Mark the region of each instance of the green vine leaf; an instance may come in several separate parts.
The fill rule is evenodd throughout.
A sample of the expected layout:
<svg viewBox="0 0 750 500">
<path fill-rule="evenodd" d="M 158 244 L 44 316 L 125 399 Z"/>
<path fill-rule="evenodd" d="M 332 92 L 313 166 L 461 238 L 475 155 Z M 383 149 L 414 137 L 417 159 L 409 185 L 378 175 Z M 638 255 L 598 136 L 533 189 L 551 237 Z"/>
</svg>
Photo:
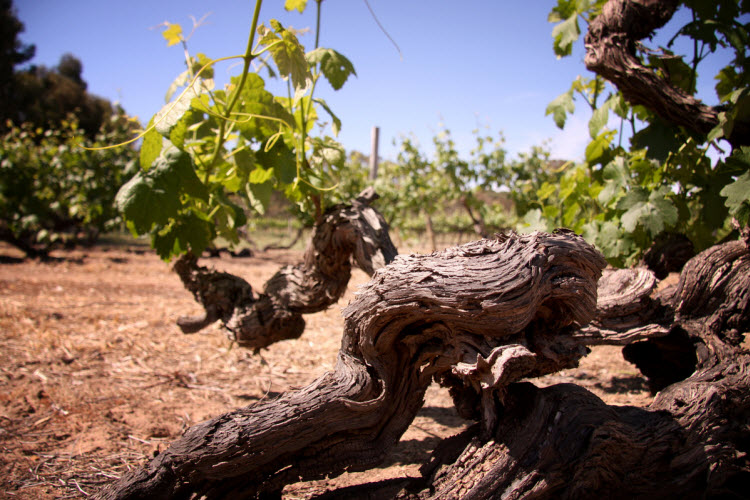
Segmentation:
<svg viewBox="0 0 750 500">
<path fill-rule="evenodd" d="M 148 126 L 148 131 L 144 136 L 140 151 L 139 161 L 140 165 L 143 170 L 148 170 L 159 155 L 162 149 L 163 141 L 163 137 L 153 128 L 151 128 L 153 124 L 153 117 Z"/>
<path fill-rule="evenodd" d="M 618 105 L 619 99 L 618 94 L 613 94 L 600 106 L 594 110 L 591 118 L 589 122 L 589 132 L 592 139 L 595 139 L 603 128 L 607 125 L 609 118 L 609 110 Z"/>
<path fill-rule="evenodd" d="M 171 130 L 191 107 L 193 99 L 198 98 L 210 89 L 211 85 L 206 81 L 198 79 L 189 87 L 184 90 L 174 101 L 167 104 L 154 116 L 153 120 L 156 131 L 168 138 Z"/>
<path fill-rule="evenodd" d="M 165 225 L 176 216 L 183 206 L 181 199 L 183 194 L 206 201 L 208 200 L 208 190 L 196 175 L 189 155 L 170 145 L 154 162 L 149 170 L 139 172 L 119 190 L 114 203 L 125 217 L 132 232 L 135 236 L 148 233 L 154 226 Z"/>
<path fill-rule="evenodd" d="M 653 237 L 676 224 L 678 220 L 678 210 L 666 196 L 667 187 L 649 193 L 643 188 L 632 189 L 618 204 L 617 209 L 626 211 L 621 215 L 621 222 L 624 229 L 629 232 L 634 232 L 637 227 L 641 227 Z"/>
<path fill-rule="evenodd" d="M 246 192 L 251 208 L 257 211 L 260 215 L 264 215 L 269 205 L 273 189 L 273 183 L 269 181 L 261 184 L 248 183 L 246 187 Z"/>
<path fill-rule="evenodd" d="M 590 164 L 603 163 L 605 162 L 605 155 L 609 150 L 610 145 L 615 136 L 615 131 L 606 130 L 590 142 L 585 149 L 585 155 L 586 161 Z M 611 157 L 610 155 L 606 155 L 606 156 Z"/>
<path fill-rule="evenodd" d="M 727 163 L 736 168 L 742 168 L 746 169 L 745 173 L 737 177 L 735 181 L 727 185 L 720 191 L 720 195 L 726 198 L 725 205 L 729 210 L 731 215 L 737 219 L 743 225 L 747 225 L 750 221 L 750 147 L 744 146 L 733 153 L 731 157 L 727 159 Z"/>
<path fill-rule="evenodd" d="M 259 166 L 251 172 L 247 181 L 253 184 L 261 184 L 267 182 L 273 178 L 273 168 L 265 169 Z"/>
<path fill-rule="evenodd" d="M 270 52 L 279 71 L 283 75 L 291 78 L 294 89 L 305 88 L 308 80 L 313 80 L 305 55 L 304 50 L 293 32 L 285 28 L 277 20 L 273 19 L 269 21 L 272 30 L 262 25 L 257 28 L 261 44 L 265 45 Z"/>
<path fill-rule="evenodd" d="M 553 29 L 552 34 L 554 41 L 553 45 L 555 54 L 559 57 L 569 56 L 572 52 L 572 45 L 579 37 L 581 32 L 578 23 L 578 13 L 576 12 L 562 22 L 556 25 Z"/>
<path fill-rule="evenodd" d="M 575 105 L 573 99 L 573 91 L 572 89 L 567 92 L 559 96 L 549 103 L 544 114 L 547 115 L 552 114 L 555 122 L 559 129 L 563 129 L 565 125 L 567 114 L 572 114 L 575 110 Z"/>
<path fill-rule="evenodd" d="M 324 110 L 328 113 L 332 120 L 332 124 L 331 126 L 334 136 L 338 136 L 341 128 L 341 120 L 336 116 L 328 105 L 323 99 L 319 98 L 315 98 L 313 101 L 320 105 Z"/>
<path fill-rule="evenodd" d="M 250 140 L 262 140 L 278 131 L 281 125 L 277 119 L 292 129 L 296 126 L 294 118 L 282 105 L 277 102 L 273 95 L 265 89 L 265 83 L 261 77 L 253 72 L 247 75 L 240 96 L 240 100 L 236 108 L 236 126 L 244 137 Z M 232 77 L 231 82 L 234 86 L 239 85 L 240 77 Z"/>
<path fill-rule="evenodd" d="M 167 261 L 174 257 L 190 251 L 197 255 L 201 255 L 215 237 L 214 224 L 204 216 L 200 215 L 192 211 L 178 215 L 164 228 L 153 236 L 152 244 L 160 258 Z"/>
<path fill-rule="evenodd" d="M 602 174 L 605 184 L 598 196 L 598 201 L 604 206 L 608 206 L 621 192 L 627 188 L 630 176 L 630 172 L 624 157 L 617 157 L 604 167 Z"/>
<path fill-rule="evenodd" d="M 306 55 L 307 60 L 311 65 L 320 64 L 320 69 L 324 77 L 327 79 L 334 90 L 340 90 L 351 75 L 357 76 L 353 65 L 350 60 L 338 52 L 332 49 L 322 48 L 317 48 Z"/>
</svg>

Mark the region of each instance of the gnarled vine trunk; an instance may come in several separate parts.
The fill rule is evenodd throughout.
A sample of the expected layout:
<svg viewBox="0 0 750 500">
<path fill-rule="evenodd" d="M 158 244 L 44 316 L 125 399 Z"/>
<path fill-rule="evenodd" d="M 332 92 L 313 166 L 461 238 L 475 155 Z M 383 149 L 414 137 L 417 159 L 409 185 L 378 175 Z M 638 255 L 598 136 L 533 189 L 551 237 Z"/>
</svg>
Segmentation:
<svg viewBox="0 0 750 500">
<path fill-rule="evenodd" d="M 285 394 L 277 400 L 234 411 L 195 426 L 143 469 L 126 476 L 100 494 L 105 498 L 254 498 L 278 492 L 288 483 L 370 468 L 397 442 L 422 405 L 425 390 L 433 379 L 449 387 L 459 412 L 479 423 L 439 447 L 423 471 L 425 477 L 400 493 L 401 498 L 485 498 L 514 497 L 569 498 L 613 496 L 690 497 L 742 495 L 750 469 L 746 452 L 750 414 L 750 355 L 738 345 L 750 327 L 750 252 L 745 241 L 731 242 L 703 252 L 687 263 L 678 285 L 654 295 L 655 280 L 648 270 L 607 272 L 597 301 L 597 281 L 605 263 L 596 250 L 569 232 L 520 236 L 512 234 L 472 243 L 427 256 L 402 256 L 377 273 L 345 311 L 345 330 L 337 367 L 305 388 Z M 688 338 L 696 358 L 694 374 L 663 389 L 649 408 L 611 407 L 580 387 L 565 384 L 539 389 L 524 380 L 576 365 L 588 345 L 602 343 L 626 344 L 668 338 L 677 331 Z"/>
<path fill-rule="evenodd" d="M 193 427 L 145 467 L 128 474 L 99 493 L 101 498 L 255 498 L 277 495 L 286 484 L 369 468 L 379 463 L 412 421 L 432 380 L 449 388 L 459 413 L 478 422 L 463 433 L 442 443 L 422 470 L 423 478 L 407 482 L 398 499 L 578 498 L 747 498 L 750 479 L 750 353 L 741 346 L 750 328 L 750 238 L 746 229 L 742 240 L 711 247 L 686 262 L 677 285 L 656 292 L 657 278 L 647 269 L 607 271 L 602 256 L 573 233 L 498 236 L 425 256 L 401 256 L 376 273 L 345 312 L 345 329 L 336 368 L 304 388 L 284 394 L 278 399 L 231 412 Z M 617 85 L 631 104 L 646 104 L 664 119 L 703 134 L 718 124 L 718 111 L 681 92 L 643 66 L 636 56 L 635 43 L 669 20 L 680 2 L 671 0 L 609 0 L 586 35 L 586 65 Z M 643 371 L 657 395 L 649 408 L 611 407 L 589 392 L 569 383 L 538 389 L 529 379 L 573 366 L 595 344 L 622 344 L 624 355 Z M 236 278 L 213 275 L 237 293 L 225 307 L 221 301 L 199 300 L 217 306 L 206 313 L 242 333 L 244 327 L 280 317 L 261 337 L 269 339 L 297 317 L 278 315 L 270 293 L 267 305 L 235 318 L 236 304 L 260 302 Z M 728 139 L 735 146 L 749 143 L 746 124 L 739 124 Z M 287 286 L 266 286 L 294 304 L 293 294 L 282 295 Z M 280 278 L 280 283 L 306 283 L 304 278 Z M 193 263 L 187 270 L 201 272 Z M 319 296 L 329 297 L 328 287 Z"/>
<path fill-rule="evenodd" d="M 351 275 L 352 259 L 363 270 L 369 274 L 393 260 L 397 252 L 389 237 L 387 224 L 384 219 L 370 204 L 378 196 L 372 188 L 368 188 L 349 204 L 332 206 L 316 223 L 302 263 L 280 269 L 265 285 L 263 293 L 256 295 L 247 281 L 234 275 L 198 266 L 196 256 L 186 254 L 176 261 L 174 268 L 186 287 L 205 308 L 204 316 L 196 318 L 180 318 L 177 323 L 185 334 L 195 332 L 220 319 L 235 341 L 245 347 L 259 349 L 281 340 L 296 338 L 304 332 L 305 323 L 302 315 L 324 310 L 338 301 L 345 291 Z"/>
<path fill-rule="evenodd" d="M 576 385 L 562 384 L 540 389 L 529 383 L 513 384 L 507 389 L 503 411 L 489 440 L 478 425 L 438 447 L 431 462 L 423 467 L 424 479 L 399 495 L 400 499 L 516 498 L 748 498 L 750 419 L 750 354 L 739 345 L 750 328 L 750 251 L 745 240 L 716 246 L 691 259 L 681 274 L 679 284 L 657 293 L 651 293 L 657 280 L 645 269 L 610 271 L 600 280 L 597 318 L 572 336 L 583 344 L 625 345 L 625 354 L 648 375 L 660 391 L 649 408 L 609 406 L 592 394 Z"/>
<path fill-rule="evenodd" d="M 596 309 L 596 283 L 604 261 L 594 249 L 570 232 L 556 234 L 510 235 L 491 240 L 483 240 L 427 256 L 399 256 L 389 266 L 377 272 L 345 312 L 345 330 L 336 369 L 299 391 L 289 392 L 273 402 L 243 408 L 195 426 L 145 468 L 113 485 L 104 496 L 110 498 L 188 498 L 192 493 L 213 498 L 243 498 L 278 491 L 287 483 L 353 470 L 362 470 L 376 465 L 399 439 L 423 403 L 424 393 L 434 377 L 445 379 L 454 387 L 457 401 L 482 419 L 488 432 L 502 412 L 502 400 L 507 384 L 522 377 L 541 375 L 574 365 L 587 351 L 570 336 L 577 326 L 590 321 Z"/>
<path fill-rule="evenodd" d="M 588 69 L 614 83 L 631 105 L 645 105 L 668 123 L 678 125 L 702 135 L 708 134 L 719 122 L 720 109 L 707 105 L 675 86 L 642 63 L 636 52 L 637 42 L 652 35 L 655 30 L 661 28 L 670 20 L 681 3 L 677 0 L 610 0 L 603 6 L 601 14 L 592 21 L 585 37 L 586 54 L 584 61 Z M 746 121 L 737 121 L 732 130 L 726 138 L 734 148 L 750 143 L 750 124 Z"/>
</svg>

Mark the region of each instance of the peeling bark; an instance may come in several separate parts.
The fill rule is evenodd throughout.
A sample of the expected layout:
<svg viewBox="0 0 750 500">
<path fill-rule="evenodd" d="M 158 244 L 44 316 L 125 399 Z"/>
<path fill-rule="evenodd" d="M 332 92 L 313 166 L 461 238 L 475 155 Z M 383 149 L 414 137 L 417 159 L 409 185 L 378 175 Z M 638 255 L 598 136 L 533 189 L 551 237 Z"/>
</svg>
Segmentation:
<svg viewBox="0 0 750 500">
<path fill-rule="evenodd" d="M 397 252 L 390 239 L 386 221 L 370 204 L 377 196 L 371 187 L 361 193 L 350 205 L 337 205 L 328 210 L 316 223 L 302 263 L 280 269 L 265 285 L 264 292 L 256 295 L 245 280 L 233 275 L 198 266 L 195 256 L 185 255 L 176 262 L 174 268 L 185 286 L 204 307 L 205 313 L 201 317 L 179 319 L 178 324 L 184 333 L 194 333 L 220 319 L 232 338 L 245 347 L 259 349 L 281 340 L 296 338 L 303 333 L 305 325 L 302 315 L 324 310 L 338 301 L 345 291 L 351 275 L 351 260 L 369 274 L 393 260 Z"/>
</svg>

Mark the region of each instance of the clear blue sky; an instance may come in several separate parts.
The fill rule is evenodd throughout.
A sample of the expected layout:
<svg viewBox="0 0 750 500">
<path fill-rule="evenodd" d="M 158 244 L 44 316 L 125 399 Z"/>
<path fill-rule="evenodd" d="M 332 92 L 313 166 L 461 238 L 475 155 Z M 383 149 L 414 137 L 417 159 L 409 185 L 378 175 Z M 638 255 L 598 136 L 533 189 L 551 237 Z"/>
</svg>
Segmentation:
<svg viewBox="0 0 750 500">
<path fill-rule="evenodd" d="M 588 141 L 587 114 L 578 112 L 561 132 L 544 110 L 549 102 L 567 89 L 575 76 L 586 73 L 581 42 L 572 56 L 557 61 L 552 49 L 551 26 L 546 17 L 555 2 L 551 0 L 504 1 L 496 0 L 437 1 L 419 0 L 369 0 L 379 19 L 402 50 L 403 59 L 377 25 L 362 0 L 324 0 L 323 5 L 321 46 L 336 48 L 353 62 L 358 76 L 336 93 L 325 86 L 317 95 L 324 98 L 344 123 L 339 139 L 347 149 L 369 153 L 371 126 L 380 126 L 380 157 L 395 159 L 397 151 L 392 140 L 413 133 L 425 151 L 431 151 L 431 139 L 442 123 L 451 130 L 460 150 L 467 151 L 474 145 L 471 131 L 479 125 L 503 132 L 507 148 L 513 155 L 549 139 L 554 158 L 579 159 Z M 118 102 L 130 113 L 145 122 L 164 105 L 164 94 L 174 78 L 185 69 L 181 46 L 167 47 L 159 29 L 150 29 L 165 21 L 181 24 L 189 32 L 194 17 L 212 13 L 189 41 L 189 51 L 215 58 L 244 53 L 254 1 L 140 0 L 15 0 L 14 4 L 25 27 L 21 40 L 36 45 L 35 64 L 55 66 L 63 53 L 70 52 L 82 61 L 90 92 Z M 296 28 L 314 27 L 314 1 L 304 14 L 283 11 L 284 0 L 264 0 L 261 20 L 275 18 Z M 217 83 L 223 84 L 226 73 L 237 74 L 239 67 L 217 69 Z M 711 79 L 705 80 L 703 94 L 714 103 Z M 300 40 L 310 49 L 315 41 L 311 33 Z"/>
</svg>

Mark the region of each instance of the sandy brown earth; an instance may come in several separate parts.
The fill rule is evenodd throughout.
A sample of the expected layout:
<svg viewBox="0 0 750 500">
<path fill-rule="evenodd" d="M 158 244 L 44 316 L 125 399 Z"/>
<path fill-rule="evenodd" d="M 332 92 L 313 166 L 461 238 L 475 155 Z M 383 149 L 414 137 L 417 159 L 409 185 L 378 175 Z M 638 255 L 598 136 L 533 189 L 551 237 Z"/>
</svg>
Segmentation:
<svg viewBox="0 0 750 500">
<path fill-rule="evenodd" d="M 201 311 L 170 268 L 149 251 L 139 248 L 107 247 L 56 253 L 52 262 L 25 261 L 10 247 L 0 245 L 0 498 L 46 499 L 53 498 L 82 498 L 163 450 L 189 426 L 237 407 L 252 405 L 294 388 L 304 386 L 334 366 L 342 331 L 341 308 L 353 299 L 356 287 L 369 279 L 360 271 L 355 271 L 346 296 L 331 310 L 306 317 L 308 327 L 301 339 L 279 343 L 257 355 L 231 344 L 217 324 L 196 335 L 183 335 L 175 325 L 176 317 Z M 425 406 L 381 468 L 286 487 L 285 499 L 309 499 L 337 487 L 417 475 L 418 469 L 441 439 L 459 432 L 468 424 L 454 413 L 448 393 L 434 385 L 428 390 Z M 633 366 L 623 360 L 619 348 L 597 347 L 578 367 L 547 377 L 538 383 L 576 382 L 613 404 L 646 405 L 650 400 L 644 380 Z M 203 262 L 241 276 L 258 289 L 282 265 L 299 261 L 301 252 L 279 251 L 241 259 L 224 257 Z"/>
</svg>

